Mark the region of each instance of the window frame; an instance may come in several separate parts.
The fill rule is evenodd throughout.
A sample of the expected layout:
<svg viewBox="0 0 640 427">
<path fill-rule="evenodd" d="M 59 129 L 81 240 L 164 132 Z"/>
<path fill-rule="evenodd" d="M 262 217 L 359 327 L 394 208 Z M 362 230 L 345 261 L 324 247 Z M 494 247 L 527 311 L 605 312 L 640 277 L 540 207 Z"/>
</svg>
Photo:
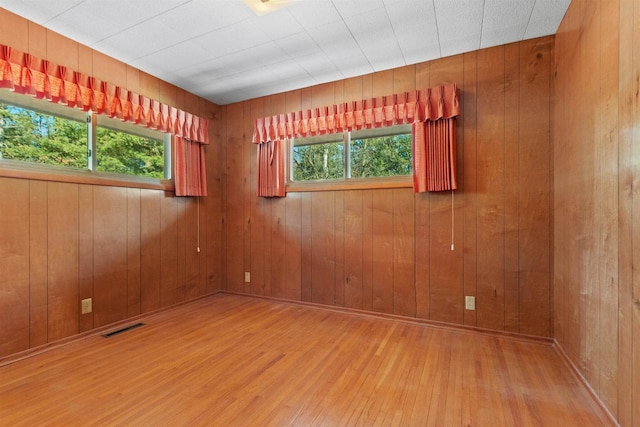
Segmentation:
<svg viewBox="0 0 640 427">
<path fill-rule="evenodd" d="M 287 139 L 286 144 L 285 164 L 286 192 L 334 191 L 362 189 L 407 188 L 413 186 L 412 174 L 377 177 L 351 178 L 351 149 L 350 145 L 352 138 L 352 133 L 366 132 L 370 130 L 381 135 L 392 135 L 397 133 L 387 133 L 383 130 L 379 131 L 381 129 L 387 129 L 396 127 L 405 129 L 405 132 L 399 132 L 396 134 L 405 134 L 411 132 L 411 125 L 396 125 L 379 128 L 349 131 L 347 130 L 343 131 L 344 170 L 345 174 L 344 178 L 301 181 L 293 180 L 293 151 L 295 144 L 295 139 Z M 328 135 L 327 142 L 332 138 Z M 378 135 L 372 135 L 368 137 L 375 137 Z"/>
<path fill-rule="evenodd" d="M 52 103 L 48 101 L 21 94 L 5 89 L 0 89 L 0 102 L 35 111 L 44 114 L 75 120 L 85 121 L 87 125 L 87 168 L 77 168 L 8 159 L 0 159 L 0 177 L 32 179 L 48 181 L 149 189 L 157 189 L 167 191 L 174 191 L 173 170 L 173 160 L 174 152 L 173 135 L 160 132 L 163 136 L 164 156 L 164 178 L 160 178 L 96 171 L 96 137 L 97 121 L 95 117 L 99 115 L 91 111 L 85 112 L 79 109 Z"/>
</svg>

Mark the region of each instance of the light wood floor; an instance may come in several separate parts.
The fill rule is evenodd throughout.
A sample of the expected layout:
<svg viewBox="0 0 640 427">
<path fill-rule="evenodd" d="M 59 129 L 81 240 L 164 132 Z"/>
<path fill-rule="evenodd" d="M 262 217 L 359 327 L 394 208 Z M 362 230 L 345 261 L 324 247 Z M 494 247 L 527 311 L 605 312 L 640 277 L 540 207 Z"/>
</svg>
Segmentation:
<svg viewBox="0 0 640 427">
<path fill-rule="evenodd" d="M 240 296 L 222 294 L 203 299 L 142 319 L 146 325 L 109 338 L 93 335 L 0 367 L 0 425 L 28 425 L 225 426 L 330 426 L 337 425 L 426 426 L 589 426 L 609 424 L 583 387 L 567 369 L 550 344 L 472 333 Z"/>
</svg>

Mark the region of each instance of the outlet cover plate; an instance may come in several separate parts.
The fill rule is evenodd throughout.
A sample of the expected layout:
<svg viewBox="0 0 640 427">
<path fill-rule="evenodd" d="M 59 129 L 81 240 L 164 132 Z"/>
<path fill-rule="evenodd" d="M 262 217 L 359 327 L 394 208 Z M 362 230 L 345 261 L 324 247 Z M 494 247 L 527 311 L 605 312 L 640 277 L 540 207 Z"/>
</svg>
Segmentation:
<svg viewBox="0 0 640 427">
<path fill-rule="evenodd" d="M 250 272 L 245 272 L 244 275 L 244 280 L 246 283 L 250 283 Z"/>
<path fill-rule="evenodd" d="M 86 298 L 88 299 L 83 299 L 81 302 L 81 310 L 82 314 L 87 314 L 92 312 L 92 298 Z"/>
<path fill-rule="evenodd" d="M 475 310 L 475 296 L 465 296 L 465 309 L 468 310 Z"/>
</svg>

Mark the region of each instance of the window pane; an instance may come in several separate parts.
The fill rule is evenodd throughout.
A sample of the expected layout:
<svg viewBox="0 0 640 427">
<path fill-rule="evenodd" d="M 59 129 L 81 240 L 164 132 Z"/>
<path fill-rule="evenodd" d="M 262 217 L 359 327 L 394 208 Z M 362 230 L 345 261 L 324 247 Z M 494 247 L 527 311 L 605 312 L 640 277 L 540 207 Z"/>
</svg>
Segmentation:
<svg viewBox="0 0 640 427">
<path fill-rule="evenodd" d="M 296 140 L 293 149 L 293 160 L 292 164 L 294 181 L 301 181 L 344 178 L 344 145 L 343 141 L 323 142 L 318 143 L 304 139 Z"/>
<path fill-rule="evenodd" d="M 412 172 L 411 153 L 411 131 L 407 133 L 368 136 L 362 132 L 353 132 L 351 136 L 350 149 L 350 156 L 351 178 L 357 178 L 408 175 Z M 406 131 L 405 127 L 397 129 L 386 128 L 386 132 Z"/>
<path fill-rule="evenodd" d="M 162 133 L 145 129 L 135 125 L 104 117 L 98 117 L 98 126 L 96 134 L 97 146 L 97 171 L 158 178 L 162 179 L 164 175 L 164 145 Z"/>
<path fill-rule="evenodd" d="M 87 168 L 87 128 L 85 122 L 61 117 L 6 103 L 0 103 L 0 158 L 52 165 L 79 168 Z"/>
</svg>

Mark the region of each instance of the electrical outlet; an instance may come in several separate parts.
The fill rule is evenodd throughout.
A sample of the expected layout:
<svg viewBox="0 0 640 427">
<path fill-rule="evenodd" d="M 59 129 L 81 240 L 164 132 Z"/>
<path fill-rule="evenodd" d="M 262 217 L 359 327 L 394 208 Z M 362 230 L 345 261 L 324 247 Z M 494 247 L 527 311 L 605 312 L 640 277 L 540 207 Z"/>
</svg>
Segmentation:
<svg viewBox="0 0 640 427">
<path fill-rule="evenodd" d="M 83 299 L 81 302 L 81 313 L 83 314 L 87 314 L 92 312 L 92 298 L 86 298 L 88 299 Z"/>
<path fill-rule="evenodd" d="M 245 272 L 244 275 L 244 280 L 246 283 L 250 283 L 250 272 Z"/>
<path fill-rule="evenodd" d="M 475 310 L 475 296 L 465 296 L 465 309 L 468 310 Z"/>
</svg>

